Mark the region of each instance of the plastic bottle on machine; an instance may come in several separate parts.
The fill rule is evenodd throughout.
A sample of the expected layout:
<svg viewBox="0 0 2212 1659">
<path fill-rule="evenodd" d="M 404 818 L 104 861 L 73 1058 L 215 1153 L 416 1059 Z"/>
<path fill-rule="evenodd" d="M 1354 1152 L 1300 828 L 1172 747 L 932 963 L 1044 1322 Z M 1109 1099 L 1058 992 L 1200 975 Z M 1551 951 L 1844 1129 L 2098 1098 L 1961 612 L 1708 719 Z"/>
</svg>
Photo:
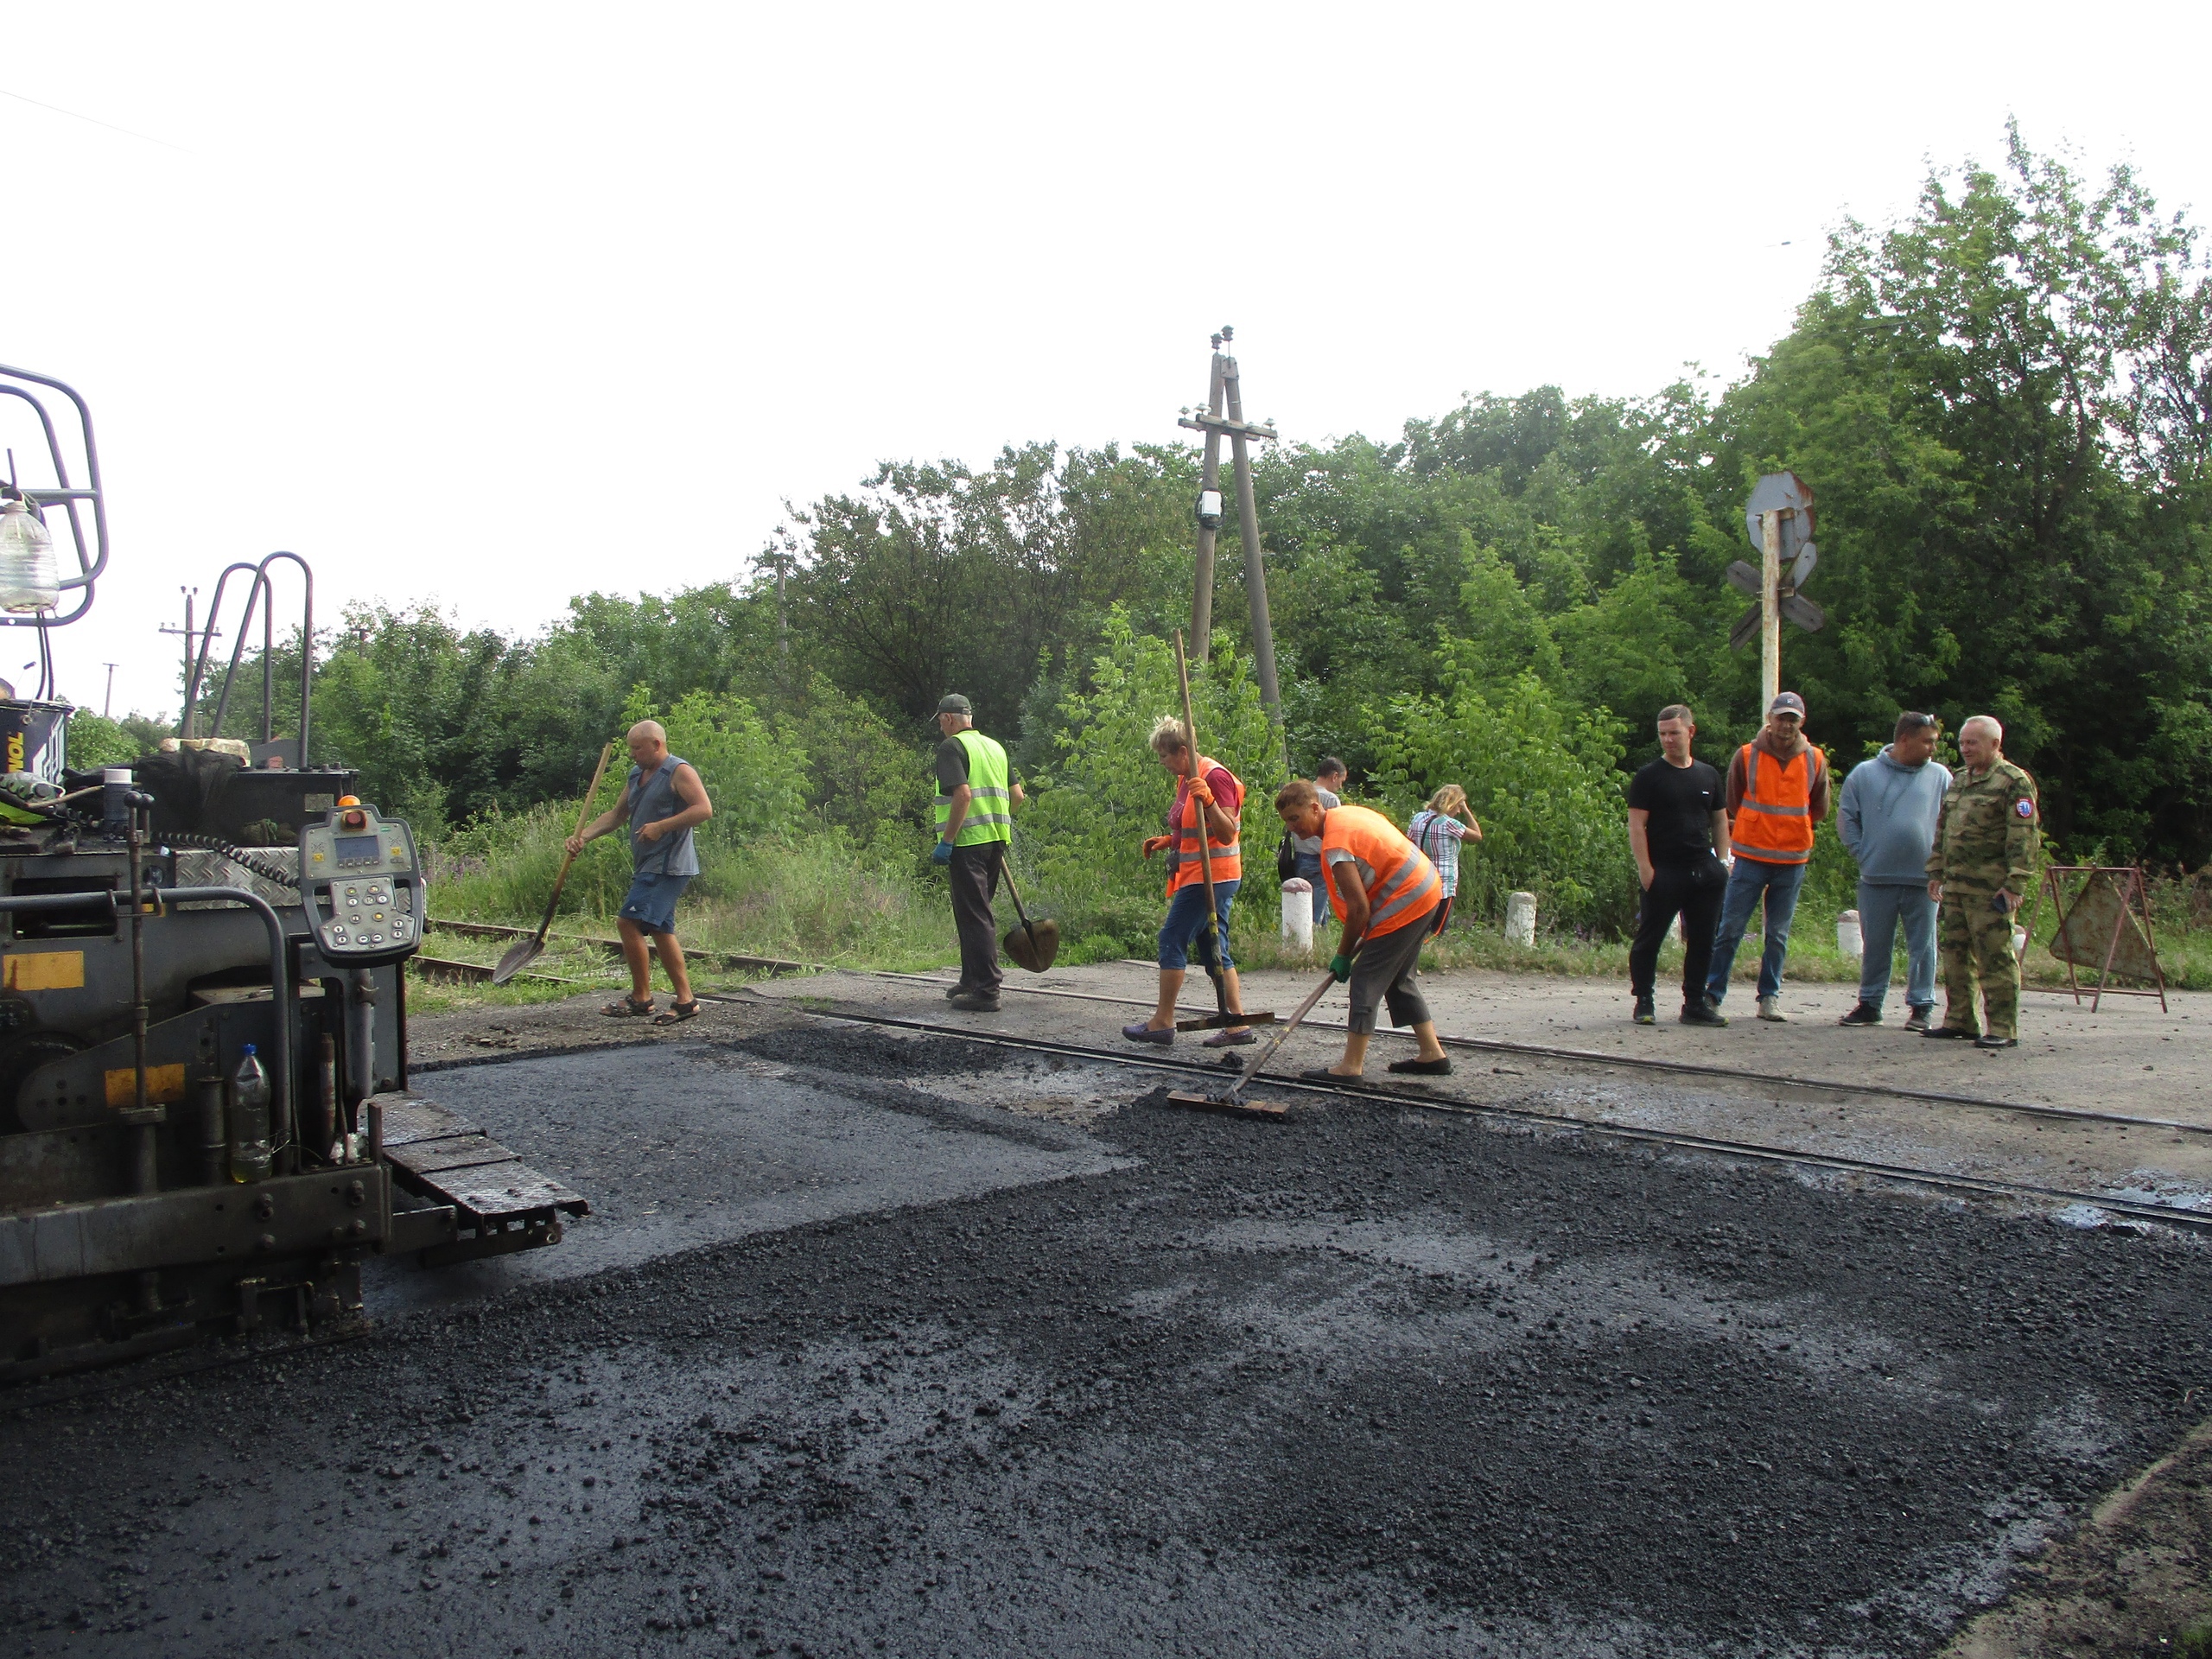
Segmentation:
<svg viewBox="0 0 2212 1659">
<path fill-rule="evenodd" d="M 267 1180 L 273 1168 L 270 1139 L 270 1091 L 268 1076 L 257 1058 L 256 1045 L 244 1046 L 242 1059 L 232 1077 L 230 1120 L 232 1134 L 231 1165 L 232 1179 L 240 1184 Z"/>
</svg>

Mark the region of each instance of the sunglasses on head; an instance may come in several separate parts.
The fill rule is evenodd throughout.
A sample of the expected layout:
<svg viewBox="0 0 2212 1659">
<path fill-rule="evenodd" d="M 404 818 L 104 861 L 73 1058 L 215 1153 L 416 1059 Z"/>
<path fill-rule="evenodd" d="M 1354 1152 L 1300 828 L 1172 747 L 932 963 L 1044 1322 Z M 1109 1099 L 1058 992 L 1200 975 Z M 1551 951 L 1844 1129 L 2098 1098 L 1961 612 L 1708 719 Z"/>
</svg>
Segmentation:
<svg viewBox="0 0 2212 1659">
<path fill-rule="evenodd" d="M 1941 723 L 1933 715 L 1919 714 L 1908 714 L 1900 717 L 1898 727 L 1899 731 L 1916 731 L 1934 728 Z"/>
</svg>

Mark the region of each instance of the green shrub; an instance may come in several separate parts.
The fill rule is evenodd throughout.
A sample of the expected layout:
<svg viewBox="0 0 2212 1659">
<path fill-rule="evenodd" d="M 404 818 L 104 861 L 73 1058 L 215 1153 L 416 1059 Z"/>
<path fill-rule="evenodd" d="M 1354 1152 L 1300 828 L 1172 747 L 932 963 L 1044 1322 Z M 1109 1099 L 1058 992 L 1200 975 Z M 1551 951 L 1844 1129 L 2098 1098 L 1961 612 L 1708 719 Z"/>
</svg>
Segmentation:
<svg viewBox="0 0 2212 1659">
<path fill-rule="evenodd" d="M 1148 747 L 1155 719 L 1181 710 L 1172 642 L 1136 634 L 1126 612 L 1116 607 L 1106 621 L 1103 652 L 1092 662 L 1089 690 L 1070 690 L 1058 706 L 1054 755 L 1044 773 L 1027 781 L 1033 799 L 1015 817 L 1020 868 L 1034 869 L 1037 902 L 1051 906 L 1065 929 L 1079 936 L 1116 938 L 1127 954 L 1148 957 L 1166 906 L 1164 862 L 1141 857 L 1141 841 L 1163 831 L 1176 783 Z M 1210 662 L 1192 668 L 1192 691 L 1200 748 L 1242 779 L 1247 792 L 1241 817 L 1246 907 L 1272 907 L 1277 890 L 1271 856 L 1281 830 L 1271 798 L 1288 776 L 1279 733 L 1266 714 L 1246 660 L 1217 635 Z"/>
<path fill-rule="evenodd" d="M 1624 930 L 1637 904 L 1637 880 L 1627 844 L 1620 726 L 1608 716 L 1564 711 L 1534 674 L 1522 674 L 1503 689 L 1487 693 L 1461 671 L 1446 696 L 1401 696 L 1373 719 L 1378 767 L 1375 779 L 1402 826 L 1435 789 L 1454 781 L 1465 788 L 1485 838 L 1462 847 L 1459 893 L 1461 906 L 1483 918 L 1502 917 L 1508 893 L 1520 888 L 1539 894 L 1539 915 L 1554 927 L 1604 931 Z"/>
</svg>

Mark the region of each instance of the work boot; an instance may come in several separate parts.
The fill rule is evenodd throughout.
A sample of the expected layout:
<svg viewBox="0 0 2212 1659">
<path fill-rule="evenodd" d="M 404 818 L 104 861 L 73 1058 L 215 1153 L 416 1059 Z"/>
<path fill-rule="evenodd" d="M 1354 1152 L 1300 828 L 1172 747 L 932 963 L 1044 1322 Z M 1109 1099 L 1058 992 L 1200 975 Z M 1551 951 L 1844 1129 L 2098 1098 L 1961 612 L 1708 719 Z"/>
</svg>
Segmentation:
<svg viewBox="0 0 2212 1659">
<path fill-rule="evenodd" d="M 1647 995 L 1637 997 L 1635 1001 L 1633 1011 L 1633 1021 L 1639 1025 L 1652 1025 L 1656 1023 L 1655 1002 L 1653 997 Z"/>
<path fill-rule="evenodd" d="M 1757 1001 L 1757 1017 L 1762 1020 L 1780 1023 L 1786 1022 L 1786 1017 L 1780 1011 L 1778 996 L 1759 997 Z"/>
<path fill-rule="evenodd" d="M 1881 1024 L 1882 1015 L 1878 1009 L 1861 1001 L 1839 1020 L 1840 1025 L 1847 1027 L 1865 1027 Z"/>
<path fill-rule="evenodd" d="M 1940 1039 L 1960 1039 L 1978 1040 L 1978 1033 L 1973 1030 L 1957 1027 L 1947 1023 L 1927 1029 L 1923 1033 L 1927 1038 Z"/>
<path fill-rule="evenodd" d="M 971 990 L 961 992 L 950 998 L 950 1007 L 957 1011 L 980 1013 L 996 1013 L 1001 1010 L 1000 998 L 996 990 Z"/>
<path fill-rule="evenodd" d="M 1925 1034 L 1929 1032 L 1932 1005 L 1911 1007 L 1904 1026 L 1906 1030 Z"/>
<path fill-rule="evenodd" d="M 2017 1038 L 2010 1036 L 1999 1036 L 1992 1033 L 1986 1033 L 1974 1039 L 1974 1045 L 1978 1049 L 1993 1050 L 2009 1048 L 2017 1046 Z"/>
<path fill-rule="evenodd" d="M 1686 1001 L 1680 1016 L 1680 1022 L 1686 1025 L 1716 1027 L 1726 1027 L 1729 1022 L 1726 1016 L 1719 1013 L 1717 1006 L 1708 998 Z"/>
<path fill-rule="evenodd" d="M 949 1001 L 969 993 L 969 988 L 963 983 L 957 982 L 945 989 L 944 995 Z"/>
</svg>

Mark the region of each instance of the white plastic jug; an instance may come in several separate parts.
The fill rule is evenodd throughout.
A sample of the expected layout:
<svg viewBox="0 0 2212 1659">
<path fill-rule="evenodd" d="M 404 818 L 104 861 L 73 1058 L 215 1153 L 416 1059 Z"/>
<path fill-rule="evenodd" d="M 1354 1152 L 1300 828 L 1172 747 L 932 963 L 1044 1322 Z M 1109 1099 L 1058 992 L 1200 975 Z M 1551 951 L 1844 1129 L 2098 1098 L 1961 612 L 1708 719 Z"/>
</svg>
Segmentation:
<svg viewBox="0 0 2212 1659">
<path fill-rule="evenodd" d="M 1856 958 L 1862 957 L 1864 949 L 1860 914 L 1855 910 L 1846 910 L 1839 914 L 1836 925 L 1838 952 L 1847 957 Z"/>
<path fill-rule="evenodd" d="M 1287 942 L 1310 952 L 1313 944 L 1313 925 L 1311 885 L 1305 878 L 1293 877 L 1283 883 L 1281 889 L 1281 938 Z"/>
</svg>

